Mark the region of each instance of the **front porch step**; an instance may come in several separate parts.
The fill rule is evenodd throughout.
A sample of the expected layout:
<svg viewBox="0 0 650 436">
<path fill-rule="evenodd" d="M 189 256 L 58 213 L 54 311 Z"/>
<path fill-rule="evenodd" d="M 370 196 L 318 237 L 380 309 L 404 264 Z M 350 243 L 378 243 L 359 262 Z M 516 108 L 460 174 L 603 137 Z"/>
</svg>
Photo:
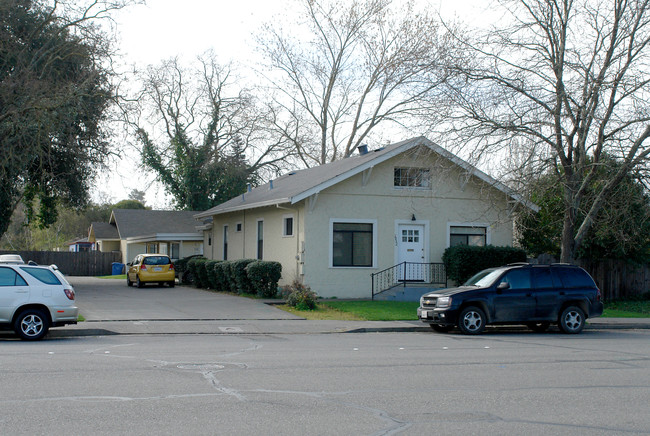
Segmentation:
<svg viewBox="0 0 650 436">
<path fill-rule="evenodd" d="M 439 286 L 433 286 L 429 284 L 409 284 L 405 287 L 396 287 L 375 295 L 373 300 L 384 301 L 399 301 L 418 302 L 423 294 L 442 288 Z"/>
</svg>

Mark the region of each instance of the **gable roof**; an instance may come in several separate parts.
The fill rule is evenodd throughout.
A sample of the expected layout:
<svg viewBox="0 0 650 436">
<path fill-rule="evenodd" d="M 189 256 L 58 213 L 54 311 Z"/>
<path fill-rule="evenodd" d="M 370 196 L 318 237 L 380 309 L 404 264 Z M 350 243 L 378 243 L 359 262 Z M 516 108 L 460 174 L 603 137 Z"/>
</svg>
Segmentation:
<svg viewBox="0 0 650 436">
<path fill-rule="evenodd" d="M 525 200 L 509 188 L 460 158 L 432 142 L 424 137 L 417 137 L 403 141 L 360 155 L 356 155 L 316 167 L 291 172 L 269 182 L 241 195 L 194 216 L 197 219 L 230 212 L 260 207 L 278 205 L 286 203 L 294 204 L 336 184 L 371 168 L 408 150 L 418 146 L 426 146 L 434 152 L 459 166 L 472 175 L 503 192 L 515 201 L 535 210 L 537 206 Z"/>
<path fill-rule="evenodd" d="M 114 209 L 111 214 L 109 225 L 114 225 L 119 233 L 118 239 L 126 239 L 130 238 L 156 234 L 196 234 L 196 222 L 194 218 L 196 211 L 172 211 L 156 210 L 134 209 Z"/>
<path fill-rule="evenodd" d="M 94 240 L 120 240 L 119 234 L 117 228 L 114 224 L 103 222 L 91 222 L 91 232 L 94 236 Z"/>
</svg>

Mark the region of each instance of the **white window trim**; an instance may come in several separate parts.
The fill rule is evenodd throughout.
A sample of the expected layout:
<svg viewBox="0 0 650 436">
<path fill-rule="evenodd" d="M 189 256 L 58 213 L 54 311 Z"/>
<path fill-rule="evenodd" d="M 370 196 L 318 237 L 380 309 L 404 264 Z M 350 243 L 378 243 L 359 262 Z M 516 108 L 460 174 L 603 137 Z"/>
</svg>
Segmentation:
<svg viewBox="0 0 650 436">
<path fill-rule="evenodd" d="M 393 190 L 399 190 L 418 191 L 416 190 L 425 191 L 431 191 L 432 189 L 431 174 L 432 176 L 432 169 L 427 167 L 421 167 L 399 166 L 394 166 L 394 170 L 399 168 L 402 169 L 406 169 L 429 170 L 429 186 L 395 186 L 393 178 Z"/>
<path fill-rule="evenodd" d="M 354 219 L 334 218 L 330 218 L 329 225 L 329 243 L 328 245 L 329 257 L 328 261 L 330 269 L 360 269 L 367 270 L 372 268 L 376 268 L 377 262 L 377 244 L 378 236 L 377 219 Z M 353 223 L 372 224 L 373 228 L 372 243 L 373 247 L 372 260 L 372 266 L 333 266 L 333 223 Z"/>
<path fill-rule="evenodd" d="M 282 218 L 282 237 L 287 238 L 293 238 L 295 235 L 295 215 L 293 214 L 284 214 Z M 286 220 L 289 218 L 293 219 L 292 224 L 292 234 L 287 236 L 286 231 Z"/>
<path fill-rule="evenodd" d="M 235 233 L 241 233 L 243 230 L 243 223 L 241 222 L 236 222 L 234 228 Z M 238 229 L 239 227 L 239 231 Z"/>
<path fill-rule="evenodd" d="M 450 247 L 450 236 L 451 227 L 482 227 L 486 229 L 486 245 L 491 245 L 491 227 L 489 223 L 481 222 L 448 222 L 446 232 L 446 248 Z"/>
</svg>

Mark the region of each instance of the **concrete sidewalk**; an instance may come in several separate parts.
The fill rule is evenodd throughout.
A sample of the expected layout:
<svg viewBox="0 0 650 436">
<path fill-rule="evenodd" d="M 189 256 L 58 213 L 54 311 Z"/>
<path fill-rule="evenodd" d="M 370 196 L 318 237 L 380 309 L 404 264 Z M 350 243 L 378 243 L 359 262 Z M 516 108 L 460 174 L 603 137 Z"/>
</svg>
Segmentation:
<svg viewBox="0 0 650 436">
<path fill-rule="evenodd" d="M 97 336 L 114 335 L 209 335 L 232 334 L 258 335 L 360 333 L 403 332 L 432 332 L 428 325 L 417 321 L 326 321 L 298 319 L 288 320 L 233 320 L 153 320 L 131 321 L 97 321 L 83 322 L 76 325 L 53 329 L 49 332 L 51 337 Z M 639 329 L 650 329 L 650 319 L 595 318 L 587 323 L 586 330 Z M 522 326 L 502 326 L 496 327 L 488 326 L 487 332 L 498 330 L 531 331 Z M 550 331 L 557 331 L 557 327 L 552 326 Z"/>
</svg>

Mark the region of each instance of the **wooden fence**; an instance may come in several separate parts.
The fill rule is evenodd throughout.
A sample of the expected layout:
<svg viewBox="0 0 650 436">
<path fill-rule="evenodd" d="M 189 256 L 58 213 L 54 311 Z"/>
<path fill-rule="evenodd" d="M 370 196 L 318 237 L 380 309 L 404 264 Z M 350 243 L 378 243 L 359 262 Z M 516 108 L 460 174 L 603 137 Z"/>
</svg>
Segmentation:
<svg viewBox="0 0 650 436">
<path fill-rule="evenodd" d="M 577 263 L 587 270 L 594 279 L 601 290 L 605 300 L 618 299 L 623 299 L 633 297 L 638 297 L 650 291 L 650 266 L 646 265 L 636 266 L 628 264 L 620 260 L 606 260 L 593 262 L 589 261 L 581 260 Z"/>
<path fill-rule="evenodd" d="M 118 252 L 101 252 L 97 251 L 83 252 L 64 252 L 42 251 L 0 251 L 0 254 L 19 254 L 25 262 L 32 260 L 38 264 L 45 265 L 55 264 L 63 274 L 73 276 L 95 276 L 110 275 L 112 272 L 112 263 L 121 261 L 121 254 Z"/>
</svg>

